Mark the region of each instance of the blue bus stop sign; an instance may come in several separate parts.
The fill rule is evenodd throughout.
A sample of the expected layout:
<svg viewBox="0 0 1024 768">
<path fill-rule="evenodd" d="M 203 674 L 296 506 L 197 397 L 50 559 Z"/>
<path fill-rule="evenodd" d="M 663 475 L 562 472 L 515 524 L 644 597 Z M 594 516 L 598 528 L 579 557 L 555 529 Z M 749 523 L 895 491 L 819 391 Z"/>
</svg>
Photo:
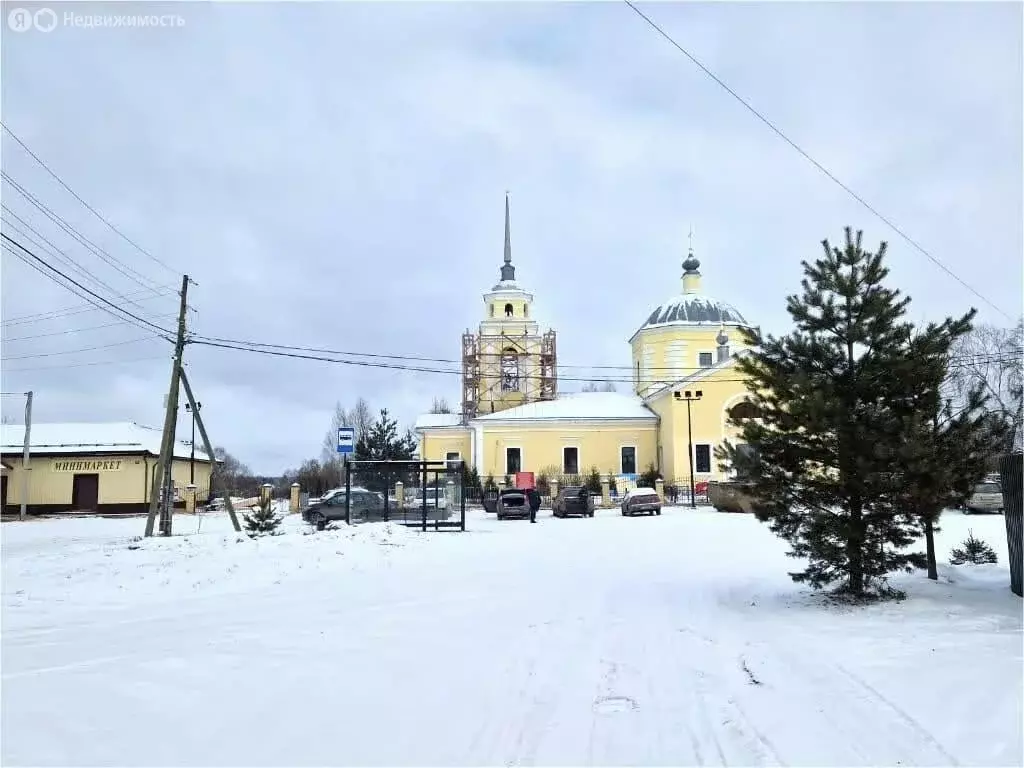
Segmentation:
<svg viewBox="0 0 1024 768">
<path fill-rule="evenodd" d="M 355 430 L 351 427 L 338 427 L 337 453 L 344 455 L 349 455 L 354 453 L 355 443 Z"/>
</svg>

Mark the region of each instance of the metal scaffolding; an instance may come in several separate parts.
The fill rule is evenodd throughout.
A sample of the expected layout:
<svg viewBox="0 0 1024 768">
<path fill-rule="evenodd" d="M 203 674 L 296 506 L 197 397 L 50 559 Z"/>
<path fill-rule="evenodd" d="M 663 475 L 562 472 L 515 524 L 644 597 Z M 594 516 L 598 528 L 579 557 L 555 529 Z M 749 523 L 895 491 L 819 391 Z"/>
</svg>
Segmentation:
<svg viewBox="0 0 1024 768">
<path fill-rule="evenodd" d="M 464 424 L 479 415 L 481 403 L 489 402 L 493 410 L 495 402 L 504 399 L 500 393 L 514 391 L 522 396 L 515 399 L 517 405 L 553 399 L 557 396 L 557 366 L 556 333 L 551 329 L 539 337 L 525 332 L 521 335 L 504 332 L 497 334 L 475 334 L 467 330 L 463 335 L 462 348 L 462 417 Z M 511 374 L 503 368 L 503 356 L 510 351 L 515 353 L 515 373 Z"/>
</svg>

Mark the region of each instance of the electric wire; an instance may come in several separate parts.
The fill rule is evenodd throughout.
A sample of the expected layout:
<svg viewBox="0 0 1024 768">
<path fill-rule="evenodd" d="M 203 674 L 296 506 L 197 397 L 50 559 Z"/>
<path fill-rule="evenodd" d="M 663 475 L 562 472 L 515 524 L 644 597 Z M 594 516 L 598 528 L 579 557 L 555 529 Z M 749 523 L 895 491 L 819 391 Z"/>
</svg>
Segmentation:
<svg viewBox="0 0 1024 768">
<path fill-rule="evenodd" d="M 0 357 L 0 362 L 33 358 L 49 357 L 73 354 L 111 348 L 121 346 L 138 343 L 145 341 L 150 341 L 160 338 L 152 334 L 148 336 L 77 349 L 9 356 Z"/>
<path fill-rule="evenodd" d="M 88 210 L 126 242 L 142 254 L 173 274 L 177 275 L 177 271 L 155 256 L 124 233 L 78 194 L 34 152 L 6 124 L 0 121 L 0 126 L 53 178 L 73 196 Z"/>
<path fill-rule="evenodd" d="M 623 0 L 630 8 L 659 34 L 758 119 L 817 169 L 885 224 L 905 241 L 977 297 L 1009 320 L 1015 319 L 987 298 L 955 273 L 940 260 L 907 234 L 889 218 L 881 213 L 790 138 L 779 128 L 710 70 L 660 26 L 636 7 L 632 0 Z"/>
<path fill-rule="evenodd" d="M 103 261 L 129 279 L 152 291 L 161 290 L 168 287 L 151 280 L 109 254 L 72 226 L 10 176 L 6 171 L 0 171 L 0 177 L 10 185 L 23 197 L 72 237 Z"/>
<path fill-rule="evenodd" d="M 119 292 L 113 287 L 80 265 L 31 225 L 4 204 L 0 203 L 0 209 L 16 219 L 24 226 L 44 241 L 45 245 L 36 240 L 22 229 L 1 216 L 0 220 L 42 251 L 73 269 L 85 278 L 105 288 L 119 300 L 123 300 L 145 311 L 140 303 Z"/>
<path fill-rule="evenodd" d="M 32 259 L 48 269 L 110 307 L 114 310 L 123 314 L 162 334 L 165 338 L 173 336 L 172 332 L 141 317 L 115 304 L 91 290 L 51 265 L 16 240 L 1 231 L 0 236 L 7 242 L 3 245 L 8 251 L 26 263 L 35 266 L 10 246 L 12 245 Z M 67 289 L 81 298 L 87 298 L 72 290 L 55 278 L 36 268 L 40 272 L 48 277 L 56 283 Z M 102 309 L 118 318 L 123 319 L 121 315 L 114 314 L 110 309 Z"/>
</svg>

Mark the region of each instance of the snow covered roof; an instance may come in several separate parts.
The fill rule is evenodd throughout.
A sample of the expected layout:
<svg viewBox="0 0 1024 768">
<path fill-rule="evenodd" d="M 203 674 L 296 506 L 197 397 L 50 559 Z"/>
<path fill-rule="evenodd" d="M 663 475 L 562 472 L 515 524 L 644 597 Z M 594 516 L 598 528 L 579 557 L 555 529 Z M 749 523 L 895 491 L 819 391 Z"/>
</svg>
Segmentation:
<svg viewBox="0 0 1024 768">
<path fill-rule="evenodd" d="M 748 325 L 747 321 L 735 307 L 723 301 L 698 293 L 679 294 L 667 300 L 651 312 L 641 329 L 651 327 L 705 325 Z"/>
<path fill-rule="evenodd" d="M 615 420 L 636 419 L 656 421 L 658 417 L 645 406 L 641 398 L 631 394 L 623 394 L 615 392 L 589 392 L 564 395 L 553 400 L 530 403 L 494 413 L 478 417 L 473 421 L 533 420 Z"/>
<path fill-rule="evenodd" d="M 423 414 L 416 418 L 414 429 L 428 428 L 449 427 L 457 426 L 461 425 L 461 416 L 458 414 Z"/>
<path fill-rule="evenodd" d="M 100 423 L 33 423 L 30 432 L 30 452 L 38 454 L 60 455 L 122 452 L 127 453 L 148 453 L 154 456 L 159 456 L 162 433 L 162 429 L 149 427 L 130 422 L 104 422 Z M 22 453 L 24 440 L 24 425 L 1 425 L 0 430 L 0 451 L 5 454 Z M 187 443 L 176 441 L 174 456 L 180 458 L 189 458 L 191 449 Z M 197 447 L 195 454 L 197 460 L 208 461 L 207 454 Z"/>
</svg>

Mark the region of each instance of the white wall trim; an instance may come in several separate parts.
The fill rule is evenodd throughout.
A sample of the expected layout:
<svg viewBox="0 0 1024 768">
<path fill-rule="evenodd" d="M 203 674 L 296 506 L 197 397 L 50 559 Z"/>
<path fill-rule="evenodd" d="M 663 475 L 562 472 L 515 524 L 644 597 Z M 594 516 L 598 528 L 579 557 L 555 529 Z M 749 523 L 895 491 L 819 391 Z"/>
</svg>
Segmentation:
<svg viewBox="0 0 1024 768">
<path fill-rule="evenodd" d="M 484 428 L 482 424 L 474 424 L 471 433 L 471 448 L 473 461 L 473 465 L 479 472 L 483 470 L 482 463 L 483 458 L 484 436 Z"/>
</svg>

